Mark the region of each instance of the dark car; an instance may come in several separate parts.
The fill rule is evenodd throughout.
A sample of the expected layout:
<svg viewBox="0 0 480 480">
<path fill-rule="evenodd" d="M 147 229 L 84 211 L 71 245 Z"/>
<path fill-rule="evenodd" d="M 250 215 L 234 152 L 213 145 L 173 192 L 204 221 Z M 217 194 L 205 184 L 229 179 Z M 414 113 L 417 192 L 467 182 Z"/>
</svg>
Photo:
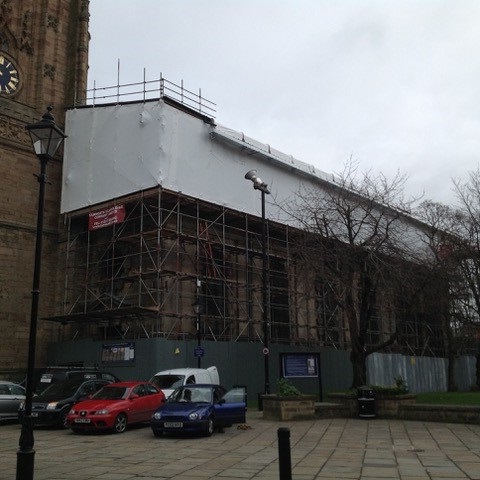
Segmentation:
<svg viewBox="0 0 480 480">
<path fill-rule="evenodd" d="M 0 421 L 5 420 L 18 420 L 18 410 L 20 405 L 25 399 L 25 391 L 23 387 L 14 383 L 6 381 L 0 381 Z"/>
<path fill-rule="evenodd" d="M 35 387 L 35 391 L 38 395 L 47 387 L 56 382 L 65 380 L 84 379 L 102 379 L 114 382 L 120 381 L 116 376 L 109 372 L 101 371 L 93 367 L 92 368 L 84 367 L 60 366 L 50 366 L 42 370 L 39 376 L 36 380 Z"/>
<path fill-rule="evenodd" d="M 155 436 L 160 436 L 164 433 L 198 433 L 210 436 L 217 429 L 222 429 L 236 423 L 245 423 L 246 407 L 245 392 L 244 388 L 235 388 L 227 392 L 222 386 L 205 384 L 192 384 L 177 388 L 168 398 L 164 406 L 156 410 L 152 417 L 151 427 Z"/>
<path fill-rule="evenodd" d="M 88 379 L 80 378 L 76 379 L 59 381 L 52 384 L 48 387 L 39 395 L 33 397 L 32 406 L 32 415 L 34 426 L 65 426 L 65 420 L 72 406 L 76 403 L 88 398 L 104 386 L 112 381 L 100 378 Z M 24 405 L 22 405 L 19 411 L 19 418 L 21 421 L 24 413 Z"/>
</svg>

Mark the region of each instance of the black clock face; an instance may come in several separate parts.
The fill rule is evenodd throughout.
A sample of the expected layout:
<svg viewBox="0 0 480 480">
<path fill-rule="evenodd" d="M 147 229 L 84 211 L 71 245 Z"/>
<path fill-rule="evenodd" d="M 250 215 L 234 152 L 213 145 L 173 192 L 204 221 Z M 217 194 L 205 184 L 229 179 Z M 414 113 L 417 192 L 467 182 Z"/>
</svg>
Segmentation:
<svg viewBox="0 0 480 480">
<path fill-rule="evenodd" d="M 18 71 L 12 62 L 0 54 L 0 93 L 9 95 L 15 93 L 19 86 L 19 75 Z"/>
</svg>

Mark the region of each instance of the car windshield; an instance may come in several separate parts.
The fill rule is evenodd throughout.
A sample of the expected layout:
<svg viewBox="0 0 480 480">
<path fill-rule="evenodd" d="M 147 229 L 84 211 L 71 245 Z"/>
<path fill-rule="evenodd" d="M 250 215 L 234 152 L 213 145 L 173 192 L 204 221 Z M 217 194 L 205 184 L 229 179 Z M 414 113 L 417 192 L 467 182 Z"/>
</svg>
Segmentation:
<svg viewBox="0 0 480 480">
<path fill-rule="evenodd" d="M 92 399 L 103 400 L 118 400 L 127 398 L 128 393 L 128 389 L 125 387 L 109 386 L 105 386 L 92 396 Z"/>
<path fill-rule="evenodd" d="M 11 394 L 16 395 L 25 395 L 25 391 L 22 386 L 16 385 L 11 385 L 10 388 Z"/>
<path fill-rule="evenodd" d="M 46 389 L 42 391 L 41 396 L 60 396 L 69 397 L 74 395 L 78 389 L 82 382 L 76 381 L 67 381 L 63 382 L 61 381 L 50 385 Z"/>
<path fill-rule="evenodd" d="M 151 382 L 161 389 L 173 389 L 178 387 L 182 385 L 185 377 L 184 375 L 160 375 L 152 377 Z"/>
<path fill-rule="evenodd" d="M 6 384 L 0 384 L 0 395 L 10 395 L 11 392 L 9 391 L 11 390 L 10 385 Z"/>
<path fill-rule="evenodd" d="M 173 392 L 171 396 L 167 400 L 167 402 L 172 403 L 181 402 L 204 403 L 212 403 L 212 389 L 208 387 L 200 387 L 190 386 L 185 388 L 179 388 Z"/>
</svg>

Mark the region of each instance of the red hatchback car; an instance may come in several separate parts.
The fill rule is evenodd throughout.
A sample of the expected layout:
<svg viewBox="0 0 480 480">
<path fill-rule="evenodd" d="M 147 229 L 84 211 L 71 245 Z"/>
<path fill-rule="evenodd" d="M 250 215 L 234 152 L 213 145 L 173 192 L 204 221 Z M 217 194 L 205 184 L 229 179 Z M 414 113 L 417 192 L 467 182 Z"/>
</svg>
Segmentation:
<svg viewBox="0 0 480 480">
<path fill-rule="evenodd" d="M 72 407 L 66 419 L 65 425 L 71 428 L 74 433 L 96 430 L 106 430 L 110 429 L 118 433 L 123 433 L 129 424 L 149 422 L 154 411 L 163 405 L 165 401 L 165 396 L 161 390 L 149 382 L 129 381 L 108 384 L 92 395 L 90 399 L 79 402 Z"/>
</svg>

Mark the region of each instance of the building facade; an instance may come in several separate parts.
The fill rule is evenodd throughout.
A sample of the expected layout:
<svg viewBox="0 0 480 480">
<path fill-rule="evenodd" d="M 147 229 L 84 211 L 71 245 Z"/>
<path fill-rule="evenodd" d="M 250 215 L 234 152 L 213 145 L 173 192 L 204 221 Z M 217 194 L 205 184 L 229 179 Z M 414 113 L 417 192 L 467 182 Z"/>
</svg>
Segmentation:
<svg viewBox="0 0 480 480">
<path fill-rule="evenodd" d="M 7 372 L 25 368 L 27 360 L 37 208 L 39 163 L 24 125 L 38 122 L 48 106 L 52 105 L 57 124 L 63 127 L 66 107 L 85 99 L 88 63 L 88 0 L 0 0 L 0 126 L 0 331 L 0 371 Z M 60 155 L 47 166 L 48 182 L 46 192 L 45 225 L 44 229 L 40 303 L 40 316 L 52 315 L 59 303 L 63 275 L 57 276 L 59 261 L 59 241 L 62 227 L 59 216 L 62 169 L 62 161 Z M 38 363 L 45 362 L 47 342 L 51 339 L 54 325 L 39 321 L 38 340 Z"/>
<path fill-rule="evenodd" d="M 208 341 L 255 343 L 260 347 L 265 338 L 265 304 L 267 309 L 268 333 L 271 343 L 313 349 L 350 350 L 353 339 L 346 318 L 332 294 L 336 282 L 308 269 L 308 261 L 299 262 L 306 234 L 284 207 L 295 192 L 306 185 L 324 192 L 337 187 L 333 177 L 276 150 L 218 124 L 214 117 L 214 104 L 163 79 L 141 87 L 140 100 L 113 93 L 101 100 L 89 97 L 86 88 L 88 61 L 88 0 L 0 0 L 0 68 L 5 68 L 9 81 L 0 86 L 0 263 L 0 372 L 8 373 L 26 368 L 37 205 L 37 164 L 24 125 L 38 121 L 48 105 L 53 105 L 56 121 L 66 131 L 65 153 L 49 163 L 36 366 L 46 365 L 49 342 L 93 339 L 112 343 L 155 337 L 178 342 L 199 336 Z M 378 344 L 396 332 L 401 319 L 401 339 L 389 350 L 410 355 L 442 355 L 442 323 L 432 310 L 431 292 L 408 312 L 396 308 L 402 293 L 385 287 L 366 331 L 368 345 Z M 272 190 L 266 203 L 267 229 L 263 238 L 260 195 L 244 177 L 250 169 L 256 169 Z M 403 214 L 404 236 L 414 238 L 420 228 L 417 222 Z M 205 308 L 198 323 L 192 305 L 200 300 Z M 263 263 L 263 241 L 266 245 L 267 265 Z M 266 301 L 263 281 L 268 274 Z"/>
<path fill-rule="evenodd" d="M 67 129 L 74 134 L 66 141 L 61 210 L 65 215 L 68 232 L 64 311 L 51 318 L 61 326 L 59 341 L 72 337 L 114 341 L 139 338 L 192 339 L 198 334 L 193 304 L 200 298 L 205 307 L 200 325 L 202 338 L 210 341 L 264 342 L 263 275 L 267 276 L 267 301 L 268 337 L 272 343 L 313 348 L 351 349 L 351 332 L 345 315 L 333 293 L 335 280 L 316 272 L 312 261 L 299 260 L 310 235 L 295 220 L 295 212 L 288 212 L 285 206 L 301 187 L 316 189 L 319 195 L 338 187 L 333 177 L 256 141 L 220 125 L 200 106 L 188 106 L 171 96 L 175 86 L 169 85 L 168 94 L 148 100 L 95 104 L 68 110 Z M 366 328 L 366 343 L 369 347 L 385 341 L 402 326 L 398 341 L 389 349 L 398 353 L 441 355 L 443 350 L 440 318 L 432 313 L 436 291 L 425 292 L 422 302 L 408 308 L 401 305 L 406 292 L 385 283 L 374 307 L 375 312 Z M 265 235 L 267 266 L 264 272 L 261 208 L 260 195 L 244 177 L 250 169 L 256 169 L 272 190 L 266 201 L 267 230 Z M 397 220 L 402 237 L 416 239 L 423 226 L 406 214 Z M 186 97 L 178 86 L 178 99 Z"/>
</svg>

